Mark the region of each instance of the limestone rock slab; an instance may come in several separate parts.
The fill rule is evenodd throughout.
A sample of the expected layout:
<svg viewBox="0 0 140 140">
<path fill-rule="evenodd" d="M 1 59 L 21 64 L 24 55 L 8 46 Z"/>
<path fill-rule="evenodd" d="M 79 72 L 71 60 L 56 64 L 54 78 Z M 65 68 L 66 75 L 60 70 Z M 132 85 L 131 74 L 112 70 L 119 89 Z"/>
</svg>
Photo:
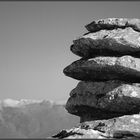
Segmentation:
<svg viewBox="0 0 140 140">
<path fill-rule="evenodd" d="M 67 102 L 66 104 L 66 108 L 69 113 L 80 116 L 81 118 L 81 122 L 85 121 L 101 119 L 108 119 L 114 117 L 121 116 L 127 114 L 132 114 L 139 113 L 140 111 L 140 84 L 138 83 L 129 83 L 116 80 L 111 80 L 113 81 L 99 82 L 85 82 L 83 81 L 78 83 L 77 87 L 73 89 L 70 93 L 70 97 Z"/>
<path fill-rule="evenodd" d="M 109 30 L 117 28 L 121 28 L 132 27 L 134 30 L 139 31 L 140 31 L 140 19 L 132 18 L 108 18 L 104 19 L 101 19 L 92 21 L 90 24 L 88 24 L 85 26 L 87 30 L 91 32 L 95 32 L 103 29 L 107 29 Z"/>
<path fill-rule="evenodd" d="M 70 48 L 73 53 L 81 57 L 86 58 L 91 58 L 97 56 L 118 56 L 129 55 L 137 57 L 140 57 L 140 32 L 138 32 L 129 27 L 128 28 L 122 29 L 106 30 L 102 30 L 94 33 L 90 33 L 80 37 L 73 41 L 73 44 Z"/>
<path fill-rule="evenodd" d="M 105 139 L 113 139 L 111 138 L 121 139 L 138 138 L 136 139 L 140 138 L 140 116 L 139 114 L 135 114 L 133 115 L 127 115 L 120 117 L 115 118 L 107 120 L 103 120 L 91 121 L 81 123 L 78 125 L 69 130 L 64 130 L 59 133 L 53 137 L 56 138 L 88 138 Z"/>
<path fill-rule="evenodd" d="M 89 81 L 101 81 L 114 80 L 118 80 L 134 82 L 140 82 L 140 60 L 139 58 L 135 58 L 131 56 L 123 56 L 121 57 L 97 57 L 90 59 L 86 60 L 84 59 L 78 60 L 74 62 L 65 68 L 63 71 L 65 75 L 78 80 Z"/>
</svg>

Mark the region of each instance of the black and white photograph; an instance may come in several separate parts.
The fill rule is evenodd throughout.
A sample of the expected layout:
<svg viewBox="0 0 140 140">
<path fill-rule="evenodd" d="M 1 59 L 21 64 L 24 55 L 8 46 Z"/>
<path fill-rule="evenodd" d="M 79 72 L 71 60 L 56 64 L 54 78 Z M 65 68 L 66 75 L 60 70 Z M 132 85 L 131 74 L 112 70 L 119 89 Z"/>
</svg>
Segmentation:
<svg viewBox="0 0 140 140">
<path fill-rule="evenodd" d="M 51 0 L 33 1 L 9 1 L 0 1 L 0 139 L 15 139 L 19 138 L 24 139 L 121 139 L 140 138 L 140 1 L 130 1 L 122 0 L 115 1 L 111 0 L 105 1 L 90 0 L 60 1 Z"/>
</svg>

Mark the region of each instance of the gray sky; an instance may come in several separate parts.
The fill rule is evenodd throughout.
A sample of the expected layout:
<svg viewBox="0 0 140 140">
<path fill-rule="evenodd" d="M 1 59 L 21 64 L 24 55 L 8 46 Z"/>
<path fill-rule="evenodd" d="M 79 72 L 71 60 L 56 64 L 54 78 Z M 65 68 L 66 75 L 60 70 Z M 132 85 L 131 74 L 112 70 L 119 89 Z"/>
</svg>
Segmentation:
<svg viewBox="0 0 140 140">
<path fill-rule="evenodd" d="M 78 81 L 71 78 L 67 77 L 63 74 L 63 69 L 68 65 L 74 61 L 80 58 L 69 51 L 73 40 L 79 36 L 87 32 L 84 26 L 85 25 L 96 19 L 111 17 L 117 17 L 140 18 L 140 13 L 139 9 L 140 5 L 140 2 L 120 2 L 110 2 L 105 1 L 95 2 L 97 1 L 89 2 L 84 1 L 78 2 L 71 1 L 67 2 L 62 1 L 46 2 L 18 2 L 0 2 L 0 99 L 10 98 L 15 99 L 19 99 L 23 98 L 30 99 L 50 99 L 56 101 L 62 100 L 66 100 L 69 96 L 70 91 L 77 85 Z"/>
</svg>

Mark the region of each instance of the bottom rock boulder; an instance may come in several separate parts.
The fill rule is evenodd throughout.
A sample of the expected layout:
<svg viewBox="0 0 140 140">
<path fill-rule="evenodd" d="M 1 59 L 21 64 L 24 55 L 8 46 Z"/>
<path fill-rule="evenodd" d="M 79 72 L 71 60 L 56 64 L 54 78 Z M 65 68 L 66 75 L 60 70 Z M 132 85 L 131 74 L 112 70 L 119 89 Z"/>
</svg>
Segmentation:
<svg viewBox="0 0 140 140">
<path fill-rule="evenodd" d="M 132 115 L 127 115 L 120 117 L 110 119 L 106 120 L 100 120 L 84 122 L 79 124 L 73 128 L 69 130 L 63 130 L 56 135 L 52 136 L 54 138 L 65 138 L 63 139 L 72 138 L 74 139 L 79 138 L 86 138 L 103 139 L 116 138 L 120 139 L 125 138 L 140 138 L 140 114 L 136 114 Z"/>
</svg>

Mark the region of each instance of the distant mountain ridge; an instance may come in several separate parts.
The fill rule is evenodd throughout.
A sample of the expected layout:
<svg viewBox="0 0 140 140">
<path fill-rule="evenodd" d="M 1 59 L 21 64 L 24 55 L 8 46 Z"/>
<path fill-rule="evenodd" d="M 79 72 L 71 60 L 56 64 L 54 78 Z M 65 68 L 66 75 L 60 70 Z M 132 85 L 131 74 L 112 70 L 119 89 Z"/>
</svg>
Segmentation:
<svg viewBox="0 0 140 140">
<path fill-rule="evenodd" d="M 30 100 L 26 99 L 16 100 L 10 99 L 0 100 L 0 138 L 45 138 L 50 136 L 56 133 L 62 129 L 69 128 L 73 127 L 73 126 L 79 122 L 79 117 L 77 117 L 68 113 L 67 112 L 64 107 L 65 106 L 65 102 L 57 102 L 46 100 Z"/>
<path fill-rule="evenodd" d="M 37 104 L 42 103 L 58 104 L 65 105 L 66 102 L 65 101 L 61 101 L 55 102 L 51 100 L 47 100 L 43 99 L 45 100 L 40 100 L 28 99 L 24 99 L 16 100 L 8 98 L 7 99 L 1 100 L 0 103 L 1 105 L 6 106 L 12 106 L 10 107 L 16 106 L 14 107 L 24 106 L 25 105 L 39 103 Z"/>
</svg>

